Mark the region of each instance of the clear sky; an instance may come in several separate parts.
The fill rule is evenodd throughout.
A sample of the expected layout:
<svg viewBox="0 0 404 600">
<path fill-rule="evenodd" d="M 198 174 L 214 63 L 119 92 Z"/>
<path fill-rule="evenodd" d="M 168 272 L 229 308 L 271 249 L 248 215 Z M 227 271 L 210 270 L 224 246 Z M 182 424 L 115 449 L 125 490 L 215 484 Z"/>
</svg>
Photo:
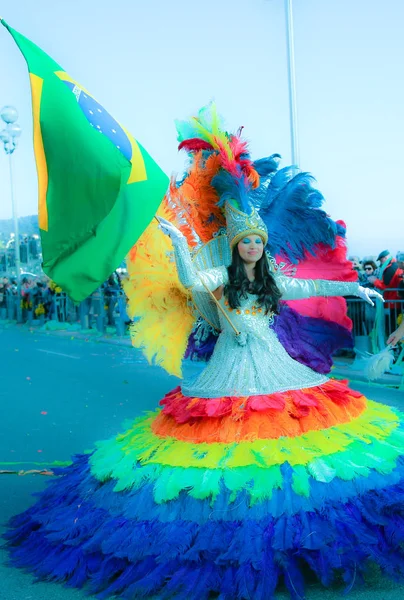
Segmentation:
<svg viewBox="0 0 404 600">
<path fill-rule="evenodd" d="M 113 0 L 11 0 L 3 3 L 1 16 L 12 26 L 36 43 L 94 95 L 101 104 L 141 142 L 168 174 L 182 170 L 183 157 L 178 155 L 174 119 L 187 117 L 213 98 L 231 131 L 243 124 L 255 159 L 278 151 L 283 157 L 283 166 L 290 163 L 284 0 Z M 403 37 L 404 1 L 398 0 L 294 0 L 295 37 L 300 151 L 301 167 L 313 173 L 326 199 L 325 208 L 333 217 L 347 221 L 349 252 L 365 256 L 387 248 L 394 252 L 404 249 L 404 203 L 401 181 L 403 158 L 404 122 Z M 0 105 L 13 104 L 19 111 L 23 135 L 15 155 L 16 194 L 21 216 L 36 213 L 37 191 L 35 165 L 33 156 L 30 93 L 25 63 L 7 30 L 0 28 Z M 5 154 L 0 149 L 0 218 L 11 217 L 8 168 Z"/>
</svg>

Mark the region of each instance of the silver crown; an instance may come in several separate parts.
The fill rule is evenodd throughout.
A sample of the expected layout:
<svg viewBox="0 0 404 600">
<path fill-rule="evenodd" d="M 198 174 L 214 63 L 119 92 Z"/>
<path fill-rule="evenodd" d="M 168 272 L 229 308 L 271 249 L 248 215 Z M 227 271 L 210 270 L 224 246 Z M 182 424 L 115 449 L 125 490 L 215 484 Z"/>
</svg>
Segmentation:
<svg viewBox="0 0 404 600">
<path fill-rule="evenodd" d="M 268 232 L 265 224 L 253 206 L 251 207 L 252 211 L 250 215 L 243 212 L 234 207 L 230 202 L 226 202 L 225 207 L 225 211 L 227 230 L 227 235 L 231 249 L 243 239 L 249 235 L 256 234 L 262 237 L 265 246 L 268 241 Z"/>
</svg>

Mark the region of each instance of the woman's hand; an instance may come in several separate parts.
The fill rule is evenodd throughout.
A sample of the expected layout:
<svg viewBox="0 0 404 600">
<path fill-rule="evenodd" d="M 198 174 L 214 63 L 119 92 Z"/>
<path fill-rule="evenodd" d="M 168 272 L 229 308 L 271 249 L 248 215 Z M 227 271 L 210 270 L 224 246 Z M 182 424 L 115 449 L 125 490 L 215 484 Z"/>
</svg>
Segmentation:
<svg viewBox="0 0 404 600">
<path fill-rule="evenodd" d="M 184 237 L 180 230 L 167 220 L 161 217 L 156 217 L 159 222 L 159 227 L 164 234 L 169 236 L 173 241 L 181 239 L 185 238 Z"/>
<path fill-rule="evenodd" d="M 387 341 L 387 345 L 395 346 L 400 340 L 404 338 L 404 317 L 403 320 L 399 327 L 391 334 Z"/>
<path fill-rule="evenodd" d="M 384 302 L 384 298 L 383 297 L 380 293 L 373 289 L 369 288 L 365 288 L 361 286 L 359 286 L 357 294 L 357 296 L 361 298 L 373 306 L 374 306 L 374 302 L 369 297 L 373 297 L 378 299 Z"/>
</svg>

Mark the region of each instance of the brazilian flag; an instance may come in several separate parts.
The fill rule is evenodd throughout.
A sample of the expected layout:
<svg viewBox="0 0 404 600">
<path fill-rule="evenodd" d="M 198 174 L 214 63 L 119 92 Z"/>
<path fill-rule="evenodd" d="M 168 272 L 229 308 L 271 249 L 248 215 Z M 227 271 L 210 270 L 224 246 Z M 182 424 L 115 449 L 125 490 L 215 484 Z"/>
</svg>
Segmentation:
<svg viewBox="0 0 404 600">
<path fill-rule="evenodd" d="M 167 189 L 168 178 L 141 145 L 95 99 L 87 90 L 73 79 L 52 59 L 36 45 L 0 20 L 12 36 L 27 62 L 31 84 L 34 130 L 34 148 L 38 175 L 39 201 L 38 213 L 42 244 L 44 272 L 70 295 L 73 300 L 80 301 L 93 292 L 116 269 L 151 221 Z"/>
</svg>

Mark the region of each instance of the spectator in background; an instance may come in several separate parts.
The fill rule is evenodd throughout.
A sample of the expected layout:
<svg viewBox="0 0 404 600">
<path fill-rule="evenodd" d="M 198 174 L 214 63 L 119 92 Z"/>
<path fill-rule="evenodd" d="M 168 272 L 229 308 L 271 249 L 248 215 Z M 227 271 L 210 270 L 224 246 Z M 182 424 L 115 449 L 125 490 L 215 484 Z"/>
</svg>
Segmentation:
<svg viewBox="0 0 404 600">
<path fill-rule="evenodd" d="M 358 280 L 360 284 L 361 285 L 362 285 L 365 278 L 365 275 L 363 271 L 361 262 L 358 256 L 353 256 L 349 257 L 349 259 L 352 263 L 352 268 L 357 272 L 358 276 Z"/>
<path fill-rule="evenodd" d="M 11 279 L 10 282 L 10 288 L 9 286 L 10 292 L 14 295 L 18 294 L 17 293 L 17 281 L 15 279 Z"/>
<path fill-rule="evenodd" d="M 363 282 L 361 282 L 361 285 L 365 287 L 369 287 L 373 288 L 374 284 L 370 281 L 369 280 L 370 277 L 374 277 L 377 267 L 376 263 L 372 260 L 367 260 L 363 261 L 363 271 L 364 273 Z"/>
<path fill-rule="evenodd" d="M 362 302 L 362 316 L 365 328 L 366 335 L 369 335 L 374 326 L 376 315 L 376 305 L 364 304 Z M 369 278 L 374 276 L 377 267 L 376 263 L 372 260 L 364 260 L 362 264 L 363 264 L 363 276 L 360 282 L 363 287 L 372 288 L 374 289 L 374 284 L 369 281 Z"/>
<path fill-rule="evenodd" d="M 117 303 L 118 296 L 121 286 L 119 276 L 115 273 L 113 273 L 104 285 L 104 291 L 105 305 L 107 312 L 107 324 L 112 326 L 114 323 L 114 310 Z"/>
<path fill-rule="evenodd" d="M 398 292 L 399 296 L 403 301 L 404 299 L 404 252 L 399 252 L 397 255 L 397 264 L 399 268 L 403 271 L 403 274 L 399 283 L 398 287 L 399 291 Z"/>
<path fill-rule="evenodd" d="M 367 335 L 367 332 L 364 332 L 365 315 L 364 310 L 364 303 L 360 301 L 357 301 L 357 298 L 349 295 L 346 300 L 349 300 L 347 310 L 348 316 L 352 321 L 352 332 L 354 336 L 360 336 Z M 350 256 L 348 261 L 351 261 L 353 270 L 357 272 L 359 284 L 362 285 L 363 276 L 360 260 L 358 256 Z"/>
<path fill-rule="evenodd" d="M 39 280 L 33 284 L 31 295 L 32 294 L 33 307 L 36 311 L 42 304 L 43 313 L 41 309 L 41 314 L 48 316 L 51 310 L 51 303 L 52 299 L 49 288 L 47 286 L 46 282 Z"/>
<path fill-rule="evenodd" d="M 350 256 L 348 260 L 352 262 L 352 268 L 355 270 L 359 270 L 360 268 L 360 260 L 358 256 Z"/>
<path fill-rule="evenodd" d="M 368 281 L 371 283 L 377 288 L 381 290 L 392 289 L 398 288 L 398 285 L 402 278 L 403 273 L 403 269 L 400 269 L 397 261 L 393 258 L 388 250 L 384 250 L 378 256 L 377 260 L 380 264 L 378 275 L 378 277 L 374 276 L 368 277 Z M 385 300 L 394 300 L 398 299 L 398 294 L 394 291 L 385 292 L 384 296 Z"/>
<path fill-rule="evenodd" d="M 397 259 L 396 257 L 398 269 L 399 268 L 403 270 L 404 270 L 404 252 L 401 252 L 401 251 L 397 253 Z"/>
<path fill-rule="evenodd" d="M 0 315 L 2 319 L 6 319 L 7 301 L 7 292 L 8 282 L 7 278 L 3 278 L 5 279 L 0 280 Z"/>
<path fill-rule="evenodd" d="M 21 282 L 21 304 L 23 320 L 24 322 L 28 319 L 27 311 L 31 311 L 33 308 L 33 299 L 32 295 L 33 291 L 32 285 L 32 281 L 28 278 L 24 277 Z"/>
<path fill-rule="evenodd" d="M 401 304 L 398 289 L 403 277 L 403 269 L 400 269 L 397 261 L 393 258 L 388 250 L 384 250 L 379 255 L 377 260 L 380 264 L 378 272 L 378 277 L 374 276 L 370 276 L 367 280 L 371 283 L 378 289 L 383 291 L 383 295 L 386 302 L 384 308 L 388 310 L 386 322 L 386 331 L 389 335 L 396 327 L 398 315 L 401 314 Z"/>
</svg>

